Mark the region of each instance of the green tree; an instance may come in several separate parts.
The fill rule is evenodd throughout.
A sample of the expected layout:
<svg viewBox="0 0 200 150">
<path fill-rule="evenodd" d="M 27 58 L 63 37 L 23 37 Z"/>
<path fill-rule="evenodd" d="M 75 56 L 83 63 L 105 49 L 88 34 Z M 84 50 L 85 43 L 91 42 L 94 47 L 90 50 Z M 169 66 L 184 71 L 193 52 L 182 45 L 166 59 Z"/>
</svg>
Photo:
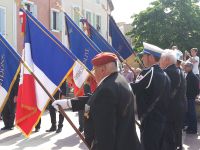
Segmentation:
<svg viewBox="0 0 200 150">
<path fill-rule="evenodd" d="M 194 47 L 200 48 L 200 8 L 197 4 L 200 0 L 157 0 L 152 2 L 150 6 L 145 10 L 133 16 L 133 20 L 134 20 L 132 24 L 133 28 L 128 34 L 132 36 L 133 40 L 133 44 L 135 45 L 136 50 L 141 48 L 143 41 L 149 43 L 154 44 L 162 48 L 171 48 L 172 45 L 177 45 L 180 50 L 184 51 Z"/>
</svg>

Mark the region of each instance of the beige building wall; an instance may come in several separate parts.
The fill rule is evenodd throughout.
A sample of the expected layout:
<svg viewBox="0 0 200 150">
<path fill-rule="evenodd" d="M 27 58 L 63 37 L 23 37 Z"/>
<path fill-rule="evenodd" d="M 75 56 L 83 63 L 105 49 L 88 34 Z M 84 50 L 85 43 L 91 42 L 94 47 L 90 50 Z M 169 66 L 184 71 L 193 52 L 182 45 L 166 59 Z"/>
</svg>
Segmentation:
<svg viewBox="0 0 200 150">
<path fill-rule="evenodd" d="M 14 48 L 17 48 L 17 44 L 16 40 L 17 42 L 16 34 L 17 30 L 16 23 L 16 1 L 14 0 L 0 0 L 0 10 L 1 14 L 0 16 L 0 20 L 1 30 L 2 28 L 2 22 L 3 24 L 2 20 L 4 20 L 4 17 L 2 17 L 2 10 L 5 10 L 5 30 L 3 31 L 3 35 Z"/>
<path fill-rule="evenodd" d="M 121 31 L 126 38 L 130 45 L 132 46 L 132 40 L 131 36 L 125 35 L 132 30 L 132 25 L 130 24 L 128 24 L 124 22 L 120 22 L 116 24 L 118 25 L 118 26 Z"/>
</svg>

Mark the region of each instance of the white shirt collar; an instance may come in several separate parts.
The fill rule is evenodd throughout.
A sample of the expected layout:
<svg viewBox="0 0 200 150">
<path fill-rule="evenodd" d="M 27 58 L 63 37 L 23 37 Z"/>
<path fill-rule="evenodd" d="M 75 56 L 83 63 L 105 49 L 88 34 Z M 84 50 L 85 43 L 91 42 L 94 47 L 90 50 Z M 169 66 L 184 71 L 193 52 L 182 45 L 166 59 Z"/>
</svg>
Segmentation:
<svg viewBox="0 0 200 150">
<path fill-rule="evenodd" d="M 114 72 L 110 74 L 101 79 L 99 83 L 96 85 L 98 86 L 109 76 L 114 73 L 117 73 L 115 72 Z"/>
<path fill-rule="evenodd" d="M 100 82 L 96 85 L 99 86 L 106 78 L 110 75 L 106 76 L 100 80 Z"/>
</svg>

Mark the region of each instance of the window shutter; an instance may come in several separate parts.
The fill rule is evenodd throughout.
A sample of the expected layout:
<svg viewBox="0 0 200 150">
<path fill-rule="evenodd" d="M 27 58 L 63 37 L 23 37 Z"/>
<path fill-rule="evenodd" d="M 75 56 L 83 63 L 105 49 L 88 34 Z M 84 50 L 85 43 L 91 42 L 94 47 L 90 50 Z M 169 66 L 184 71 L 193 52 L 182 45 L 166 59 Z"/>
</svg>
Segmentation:
<svg viewBox="0 0 200 150">
<path fill-rule="evenodd" d="M 50 29 L 53 30 L 53 11 L 51 9 L 50 14 Z"/>
<path fill-rule="evenodd" d="M 60 31 L 62 31 L 62 13 L 60 12 L 58 12 L 58 23 L 57 21 L 58 25 L 57 23 L 58 29 Z"/>
<path fill-rule="evenodd" d="M 3 28 L 3 9 L 0 8 L 0 34 L 3 34 L 3 30 L 2 32 Z"/>
<path fill-rule="evenodd" d="M 6 13 L 4 8 L 3 13 L 3 35 L 6 36 L 6 25 L 5 27 L 6 23 L 5 20 L 6 22 Z"/>
<path fill-rule="evenodd" d="M 6 14 L 5 9 L 1 8 L 0 9 L 0 34 L 2 34 L 5 38 L 6 32 L 6 25 L 4 24 L 6 24 L 5 20 L 6 22 L 5 17 L 6 19 Z"/>
<path fill-rule="evenodd" d="M 37 17 L 37 5 L 33 5 L 33 13 L 34 17 L 38 18 Z"/>
</svg>

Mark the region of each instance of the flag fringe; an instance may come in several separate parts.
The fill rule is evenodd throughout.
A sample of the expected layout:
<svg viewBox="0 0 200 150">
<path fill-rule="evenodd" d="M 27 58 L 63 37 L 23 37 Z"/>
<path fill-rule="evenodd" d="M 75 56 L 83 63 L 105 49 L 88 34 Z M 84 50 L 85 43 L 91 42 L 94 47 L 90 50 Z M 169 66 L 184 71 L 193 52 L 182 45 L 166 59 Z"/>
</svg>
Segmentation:
<svg viewBox="0 0 200 150">
<path fill-rule="evenodd" d="M 26 138 L 29 138 L 32 132 L 33 128 L 35 128 L 35 127 L 38 123 L 41 118 L 41 117 L 46 109 L 47 105 L 48 106 L 50 99 L 49 99 L 46 104 L 42 111 L 41 112 L 37 120 L 34 125 L 33 124 L 31 131 L 30 129 L 30 133 L 26 134 L 20 127 L 21 126 L 16 125 L 18 124 L 15 125 L 22 133 Z"/>
<path fill-rule="evenodd" d="M 37 109 L 34 109 L 34 113 L 33 111 L 31 114 L 24 117 L 17 121 L 16 122 L 15 126 L 19 129 L 26 138 L 29 138 L 31 134 L 33 129 L 38 123 L 41 117 L 46 109 L 48 105 L 51 100 L 50 97 L 47 101 L 46 105 L 45 106 L 41 112 L 36 122 L 33 126 L 29 134 L 27 134 L 16 124 L 20 123 L 29 117 L 33 115 L 37 112 Z M 73 68 L 73 65 L 68 72 L 59 85 L 55 90 L 52 95 L 54 95 L 58 90 L 63 83 L 69 75 Z M 31 107 L 27 106 L 23 105 L 25 106 L 21 106 L 26 108 L 28 109 L 31 109 Z"/>
<path fill-rule="evenodd" d="M 25 105 L 22 104 L 21 107 L 27 109 L 28 111 L 32 111 L 32 112 L 17 120 L 16 119 L 16 124 L 18 124 L 30 117 L 34 115 L 37 111 L 37 107 L 32 107 Z"/>
</svg>

